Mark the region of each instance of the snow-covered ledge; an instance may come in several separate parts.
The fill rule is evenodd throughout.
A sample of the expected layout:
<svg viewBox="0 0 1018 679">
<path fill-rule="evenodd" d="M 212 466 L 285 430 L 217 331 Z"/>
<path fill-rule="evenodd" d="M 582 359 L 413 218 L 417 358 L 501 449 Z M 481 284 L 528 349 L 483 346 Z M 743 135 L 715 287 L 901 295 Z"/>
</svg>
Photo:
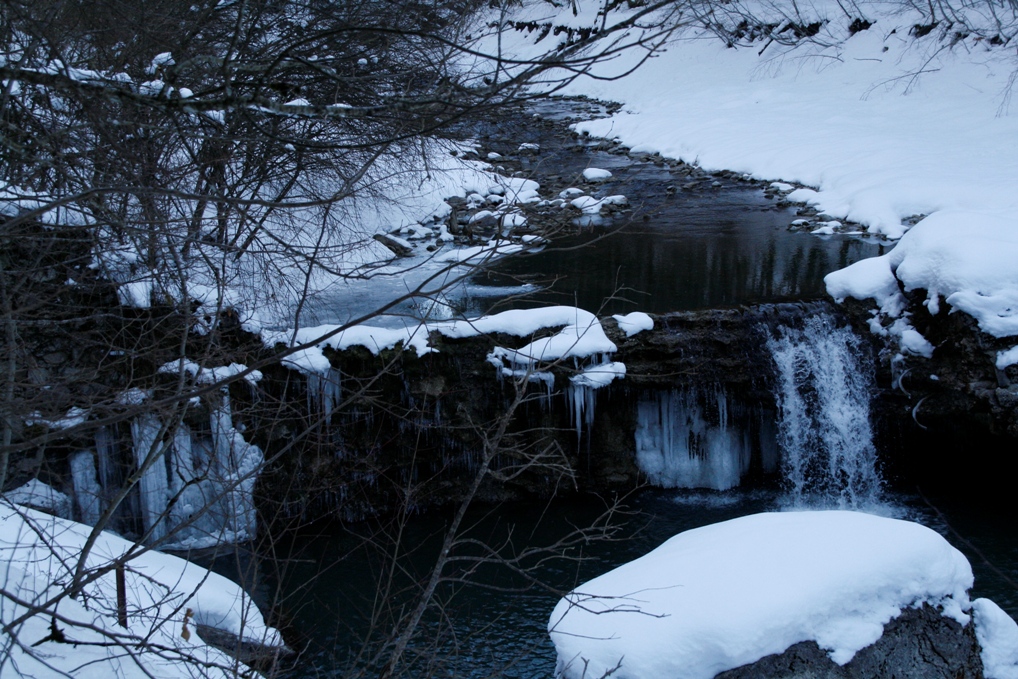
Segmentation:
<svg viewBox="0 0 1018 679">
<path fill-rule="evenodd" d="M 973 583 L 972 571 L 965 557 L 938 534 L 918 524 L 855 512 L 824 511 L 757 514 L 681 533 L 648 554 L 584 584 L 560 600 L 549 620 L 549 631 L 558 653 L 557 676 L 565 679 L 610 676 L 614 678 L 681 677 L 685 679 L 706 679 L 813 640 L 837 665 L 846 666 L 858 652 L 880 639 L 886 624 L 907 609 L 930 605 L 963 627 L 969 624 L 975 608 L 976 634 L 982 644 L 984 672 L 989 677 L 1018 677 L 1018 626 L 985 598 L 970 604 L 967 592 Z"/>
<path fill-rule="evenodd" d="M 870 325 L 876 334 L 898 336 L 903 352 L 932 356 L 933 347 L 910 326 L 907 300 L 901 291 L 926 290 L 925 310 L 919 309 L 914 313 L 942 314 L 941 299 L 949 305 L 951 312 L 961 311 L 973 317 L 983 332 L 998 338 L 1018 335 L 1018 268 L 1014 264 L 1018 259 L 1018 231 L 1013 218 L 956 211 L 934 213 L 918 223 L 886 255 L 861 261 L 825 277 L 828 292 L 839 302 L 847 298 L 875 300 L 878 308 Z"/>
</svg>

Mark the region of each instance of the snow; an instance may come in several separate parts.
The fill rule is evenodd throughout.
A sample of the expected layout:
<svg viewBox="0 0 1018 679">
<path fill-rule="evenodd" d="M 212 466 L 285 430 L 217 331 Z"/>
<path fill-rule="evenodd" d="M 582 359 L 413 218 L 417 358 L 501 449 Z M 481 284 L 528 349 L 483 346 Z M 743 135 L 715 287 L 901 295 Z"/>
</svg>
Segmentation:
<svg viewBox="0 0 1018 679">
<path fill-rule="evenodd" d="M 981 655 L 986 679 L 1018 679 L 1018 624 L 991 600 L 980 598 L 972 602 L 973 615 L 976 625 L 976 636 L 981 648 Z"/>
<path fill-rule="evenodd" d="M 36 479 L 31 479 L 26 483 L 3 494 L 3 498 L 12 503 L 41 510 L 63 518 L 70 518 L 71 502 L 67 495 Z"/>
<path fill-rule="evenodd" d="M 294 331 L 263 333 L 263 342 L 270 347 L 280 344 L 295 347 L 306 345 L 282 359 L 284 366 L 309 374 L 326 374 L 332 366 L 322 350 L 327 347 L 339 351 L 355 346 L 364 347 L 376 355 L 399 344 L 421 356 L 437 350 L 430 345 L 429 338 L 432 332 L 451 338 L 465 338 L 499 333 L 523 338 L 549 328 L 560 328 L 556 333 L 533 341 L 518 349 L 495 346 L 486 358 L 500 376 L 554 384 L 554 377 L 546 369 L 549 364 L 565 359 L 590 360 L 572 379 L 572 384 L 579 389 L 596 389 L 624 376 L 625 364 L 607 361 L 606 356 L 615 352 L 617 347 L 606 335 L 595 314 L 575 307 L 554 306 L 545 308 L 511 310 L 475 319 L 419 323 L 397 328 L 357 325 L 345 328 L 337 325 L 305 328 Z"/>
<path fill-rule="evenodd" d="M 617 314 L 612 317 L 617 321 L 619 329 L 626 333 L 626 337 L 632 337 L 642 331 L 648 330 L 652 330 L 654 326 L 654 321 L 649 315 L 643 312 L 634 312 L 624 315 Z"/>
<path fill-rule="evenodd" d="M 934 531 L 911 522 L 846 511 L 757 514 L 681 533 L 646 555 L 582 585 L 559 601 L 550 618 L 549 630 L 558 654 L 557 675 L 565 678 L 598 677 L 618 666 L 612 676 L 620 679 L 678 676 L 688 679 L 709 679 L 718 673 L 750 663 L 802 641 L 813 640 L 838 664 L 846 664 L 858 651 L 879 639 L 885 624 L 905 608 L 925 603 L 942 606 L 945 615 L 967 625 L 972 571 L 965 557 Z"/>
<path fill-rule="evenodd" d="M 38 412 L 34 413 L 32 417 L 26 419 L 25 424 L 30 426 L 40 424 L 52 429 L 62 430 L 78 426 L 87 420 L 89 412 L 81 407 L 71 407 L 63 417 L 52 420 L 43 418 Z"/>
<path fill-rule="evenodd" d="M 998 352 L 997 355 L 995 364 L 998 369 L 1003 370 L 1012 365 L 1018 364 L 1018 345 L 1007 350 Z"/>
<path fill-rule="evenodd" d="M 606 362 L 606 363 L 595 365 L 585 368 L 580 372 L 570 378 L 571 383 L 577 387 L 583 387 L 591 389 L 598 389 L 606 386 L 616 379 L 620 379 L 624 377 L 626 373 L 626 367 L 624 363 L 618 362 Z"/>
<path fill-rule="evenodd" d="M 930 299 L 927 309 L 932 314 L 939 312 L 938 297 L 943 297 L 953 310 L 963 311 L 974 317 L 983 331 L 998 338 L 1018 334 L 1018 268 L 1013 265 L 1018 259 L 1018 232 L 1012 220 L 983 214 L 978 217 L 956 211 L 942 211 L 929 216 L 906 234 L 891 251 L 880 257 L 862 261 L 826 276 L 828 292 L 839 301 L 847 297 L 875 299 L 882 312 L 890 316 L 897 316 L 906 304 L 898 282 L 907 292 L 916 289 L 927 290 Z"/>
<path fill-rule="evenodd" d="M 582 177 L 588 182 L 594 183 L 606 181 L 612 177 L 612 173 L 608 170 L 596 168 L 587 168 L 583 170 Z"/>
<path fill-rule="evenodd" d="M 237 635 L 248 641 L 281 648 L 283 642 L 278 632 L 265 624 L 261 614 L 239 586 L 223 577 L 173 556 L 145 550 L 109 533 L 101 532 L 86 556 L 82 557 L 92 527 L 0 502 L 0 585 L 8 594 L 0 611 L 5 626 L 27 613 L 26 603 L 42 608 L 15 627 L 13 637 L 5 629 L 0 664 L 0 676 L 31 677 L 71 675 L 85 679 L 158 677 L 162 679 L 194 677 L 197 670 L 204 677 L 230 677 L 236 662 L 217 649 L 207 646 L 195 633 L 195 624 L 205 624 Z M 117 602 L 114 567 L 117 560 L 125 560 L 127 629 L 117 626 Z M 113 642 L 109 647 L 94 645 L 66 645 L 51 641 L 34 644 L 49 637 L 53 615 L 58 615 L 57 624 L 68 639 L 83 642 Z M 68 597 L 61 588 L 71 581 L 80 558 L 84 558 L 87 575 L 79 597 Z M 195 664 L 184 662 L 184 655 L 192 657 Z"/>
<path fill-rule="evenodd" d="M 248 367 L 244 364 L 234 363 L 227 366 L 202 366 L 195 362 L 188 359 L 179 359 L 163 364 L 156 372 L 164 374 L 178 374 L 183 373 L 193 378 L 196 384 L 212 384 L 230 379 L 247 371 Z M 262 379 L 263 375 L 259 370 L 252 370 L 244 375 L 244 380 L 253 385 Z"/>
</svg>

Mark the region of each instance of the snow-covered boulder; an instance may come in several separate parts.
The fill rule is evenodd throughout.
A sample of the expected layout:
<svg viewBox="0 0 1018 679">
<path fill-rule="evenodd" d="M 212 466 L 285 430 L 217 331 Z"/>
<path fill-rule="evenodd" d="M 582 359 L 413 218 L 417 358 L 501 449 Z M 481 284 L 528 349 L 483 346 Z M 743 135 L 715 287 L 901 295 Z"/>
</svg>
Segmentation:
<svg viewBox="0 0 1018 679">
<path fill-rule="evenodd" d="M 586 168 L 582 174 L 585 181 L 592 183 L 598 183 L 606 181 L 612 177 L 612 173 L 608 170 L 597 168 Z"/>
<path fill-rule="evenodd" d="M 887 624 L 907 611 L 929 607 L 959 630 L 970 625 L 968 590 L 974 582 L 971 568 L 964 556 L 937 533 L 915 523 L 854 512 L 828 511 L 757 514 L 689 531 L 676 536 L 648 554 L 584 584 L 559 601 L 548 624 L 558 655 L 557 676 L 567 678 L 611 676 L 616 679 L 659 677 L 706 679 L 755 662 L 810 641 L 836 672 L 808 676 L 856 676 L 842 671 L 860 652 L 880 640 Z M 752 676 L 801 676 L 797 674 L 760 674 Z M 998 650 L 995 658 L 1010 657 Z M 995 632 L 994 638 L 1012 638 Z"/>
</svg>

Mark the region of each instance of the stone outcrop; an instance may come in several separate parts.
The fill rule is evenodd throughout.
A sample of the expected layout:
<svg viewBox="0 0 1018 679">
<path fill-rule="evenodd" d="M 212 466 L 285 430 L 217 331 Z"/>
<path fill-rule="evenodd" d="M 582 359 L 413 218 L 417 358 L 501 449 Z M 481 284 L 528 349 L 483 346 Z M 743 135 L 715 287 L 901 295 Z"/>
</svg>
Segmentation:
<svg viewBox="0 0 1018 679">
<path fill-rule="evenodd" d="M 923 289 L 907 293 L 911 324 L 934 346 L 933 357 L 899 354 L 896 337 L 880 338 L 869 331 L 872 301 L 848 300 L 841 306 L 860 336 L 869 338 L 877 347 L 877 395 L 875 401 L 876 428 L 890 478 L 903 477 L 924 488 L 985 495 L 993 484 L 1003 484 L 1011 476 L 1003 450 L 1013 450 L 1018 436 L 1018 365 L 997 369 L 996 354 L 1018 343 L 1017 338 L 995 338 L 981 331 L 973 318 L 961 312 L 951 313 L 948 303 L 941 298 L 938 315 L 931 315 L 923 303 L 928 295 Z"/>
<path fill-rule="evenodd" d="M 885 626 L 884 634 L 876 643 L 861 650 L 845 666 L 839 666 L 813 641 L 802 642 L 792 646 L 783 653 L 767 656 L 755 662 L 717 675 L 717 679 L 982 679 L 983 675 L 979 649 L 972 622 L 964 627 L 954 620 L 943 616 L 934 608 L 925 605 L 916 609 L 907 609 Z"/>
</svg>

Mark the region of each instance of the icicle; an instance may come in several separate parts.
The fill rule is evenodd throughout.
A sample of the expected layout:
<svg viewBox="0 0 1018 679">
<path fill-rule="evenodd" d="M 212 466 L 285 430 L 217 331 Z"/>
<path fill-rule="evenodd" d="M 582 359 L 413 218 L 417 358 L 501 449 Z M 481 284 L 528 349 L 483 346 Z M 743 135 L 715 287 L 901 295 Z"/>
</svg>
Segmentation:
<svg viewBox="0 0 1018 679">
<path fill-rule="evenodd" d="M 166 511 L 168 503 L 168 487 L 167 468 L 164 456 L 164 444 L 158 439 L 163 425 L 154 414 L 144 414 L 132 419 L 131 426 L 134 456 L 138 468 L 148 465 L 138 482 L 143 527 L 149 534 L 149 540 L 153 542 L 163 539 L 167 532 Z"/>
<path fill-rule="evenodd" d="M 307 387 L 308 409 L 309 417 L 319 414 L 330 417 L 336 406 L 340 403 L 342 395 L 341 382 L 341 371 L 331 367 L 323 373 L 313 372 L 307 374 Z"/>
<path fill-rule="evenodd" d="M 117 459 L 116 440 L 107 426 L 101 426 L 96 432 L 97 469 L 100 486 L 107 489 L 112 488 L 117 485 L 115 460 Z"/>
<path fill-rule="evenodd" d="M 97 480 L 96 467 L 92 451 L 82 450 L 71 455 L 70 462 L 71 477 L 75 503 L 81 522 L 93 526 L 97 524 L 102 513 L 101 488 Z"/>
<path fill-rule="evenodd" d="M 652 483 L 663 487 L 727 489 L 737 486 L 751 464 L 752 442 L 747 432 L 730 426 L 727 395 L 719 389 L 700 398 L 695 392 L 673 390 L 660 392 L 639 401 L 637 407 L 636 449 L 638 465 Z M 706 399 L 707 408 L 700 404 Z M 711 403 L 715 412 L 709 412 Z"/>
<path fill-rule="evenodd" d="M 213 440 L 213 464 L 215 472 L 212 476 L 215 482 L 223 524 L 223 540 L 238 541 L 251 539 L 257 534 L 257 520 L 253 497 L 253 491 L 259 469 L 265 458 L 259 448 L 246 442 L 241 434 L 233 427 L 229 393 L 223 390 L 221 406 L 213 410 L 210 420 Z"/>
</svg>

